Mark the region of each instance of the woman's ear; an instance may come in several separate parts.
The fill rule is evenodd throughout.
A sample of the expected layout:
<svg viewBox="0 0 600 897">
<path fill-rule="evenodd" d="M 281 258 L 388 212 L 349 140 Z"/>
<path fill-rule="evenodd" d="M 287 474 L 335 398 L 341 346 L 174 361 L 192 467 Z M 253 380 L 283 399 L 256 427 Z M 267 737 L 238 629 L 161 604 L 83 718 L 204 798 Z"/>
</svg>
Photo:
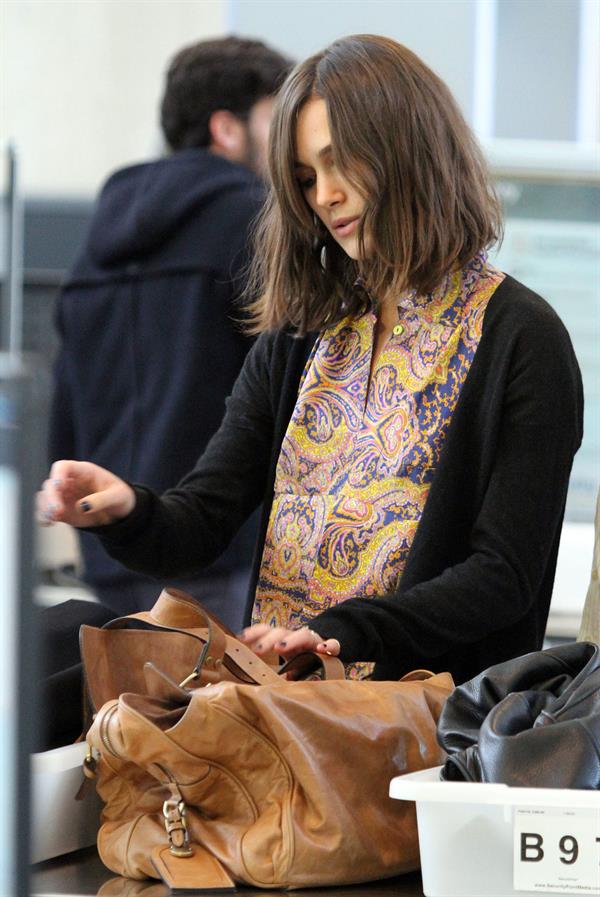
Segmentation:
<svg viewBox="0 0 600 897">
<path fill-rule="evenodd" d="M 239 162 L 245 159 L 247 151 L 247 130 L 246 125 L 243 121 L 228 110 L 217 110 L 211 114 L 209 119 L 210 145 L 210 150 L 233 161 Z"/>
</svg>

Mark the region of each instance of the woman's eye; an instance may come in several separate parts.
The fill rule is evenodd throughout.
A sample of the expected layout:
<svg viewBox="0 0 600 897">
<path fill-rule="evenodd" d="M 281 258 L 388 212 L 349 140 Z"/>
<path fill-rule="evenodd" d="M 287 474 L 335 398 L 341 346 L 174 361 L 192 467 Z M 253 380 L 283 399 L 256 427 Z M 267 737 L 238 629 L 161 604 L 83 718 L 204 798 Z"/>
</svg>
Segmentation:
<svg viewBox="0 0 600 897">
<path fill-rule="evenodd" d="M 306 176 L 304 177 L 299 177 L 298 182 L 300 189 L 304 191 L 310 189 L 315 183 L 315 176 Z"/>
</svg>

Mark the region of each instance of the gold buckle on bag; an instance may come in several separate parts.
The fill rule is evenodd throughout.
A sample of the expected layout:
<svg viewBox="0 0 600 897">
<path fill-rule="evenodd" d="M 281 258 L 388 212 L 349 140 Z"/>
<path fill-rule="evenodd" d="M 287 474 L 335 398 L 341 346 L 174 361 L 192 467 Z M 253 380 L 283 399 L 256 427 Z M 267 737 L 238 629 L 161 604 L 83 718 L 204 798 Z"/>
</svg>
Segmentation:
<svg viewBox="0 0 600 897">
<path fill-rule="evenodd" d="M 163 808 L 163 814 L 165 821 L 165 826 L 169 841 L 169 849 L 171 854 L 176 857 L 189 857 L 193 856 L 193 850 L 190 845 L 186 817 L 186 806 L 183 800 L 170 799 L 164 801 Z"/>
</svg>

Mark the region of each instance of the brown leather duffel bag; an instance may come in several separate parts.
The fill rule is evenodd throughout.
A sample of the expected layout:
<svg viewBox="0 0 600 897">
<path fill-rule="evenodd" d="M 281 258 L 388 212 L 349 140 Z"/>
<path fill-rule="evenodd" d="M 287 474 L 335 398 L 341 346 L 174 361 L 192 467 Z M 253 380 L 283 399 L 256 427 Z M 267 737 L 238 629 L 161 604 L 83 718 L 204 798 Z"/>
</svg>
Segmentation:
<svg viewBox="0 0 600 897">
<path fill-rule="evenodd" d="M 362 882 L 392 876 L 418 867 L 419 859 L 414 805 L 389 799 L 388 788 L 391 777 L 442 763 L 445 757 L 436 742 L 436 720 L 453 684 L 450 675 L 416 671 L 399 682 L 328 680 L 291 681 L 278 675 L 231 635 L 218 630 L 212 621 L 202 635 L 199 626 L 185 631 L 119 629 L 83 632 L 83 653 L 91 694 L 107 691 L 97 679 L 107 664 L 93 653 L 100 647 L 110 658 L 112 637 L 116 635 L 122 667 L 127 666 L 124 643 L 140 636 L 153 662 L 108 676 L 114 688 L 123 677 L 136 687 L 106 702 L 97 714 L 87 740 L 100 753 L 97 788 L 106 805 L 97 844 L 101 858 L 111 870 L 130 878 L 161 877 L 174 889 L 230 889 L 236 881 L 264 888 L 294 888 Z M 198 620 L 199 611 L 192 598 L 170 591 L 164 592 L 156 609 L 132 625 L 148 624 L 150 617 L 161 626 L 177 611 L 179 624 Z M 176 682 L 189 677 L 190 663 L 196 672 L 186 688 Z M 319 665 L 321 656 L 309 655 L 308 665 Z M 163 656 L 151 645 L 157 636 Z"/>
</svg>

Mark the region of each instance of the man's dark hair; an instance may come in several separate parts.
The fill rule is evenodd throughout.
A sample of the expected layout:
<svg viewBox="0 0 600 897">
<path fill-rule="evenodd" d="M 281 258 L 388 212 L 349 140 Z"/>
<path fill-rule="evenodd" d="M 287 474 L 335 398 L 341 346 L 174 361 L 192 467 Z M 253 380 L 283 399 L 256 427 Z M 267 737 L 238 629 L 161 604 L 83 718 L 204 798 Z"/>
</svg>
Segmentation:
<svg viewBox="0 0 600 897">
<path fill-rule="evenodd" d="M 210 142 L 209 121 L 211 114 L 217 110 L 228 110 L 243 120 L 257 102 L 276 93 L 291 68 L 291 61 L 259 41 L 232 37 L 198 42 L 179 51 L 173 59 L 167 73 L 165 90 L 161 110 L 161 124 L 166 140 L 173 150 L 208 146 Z"/>
</svg>

